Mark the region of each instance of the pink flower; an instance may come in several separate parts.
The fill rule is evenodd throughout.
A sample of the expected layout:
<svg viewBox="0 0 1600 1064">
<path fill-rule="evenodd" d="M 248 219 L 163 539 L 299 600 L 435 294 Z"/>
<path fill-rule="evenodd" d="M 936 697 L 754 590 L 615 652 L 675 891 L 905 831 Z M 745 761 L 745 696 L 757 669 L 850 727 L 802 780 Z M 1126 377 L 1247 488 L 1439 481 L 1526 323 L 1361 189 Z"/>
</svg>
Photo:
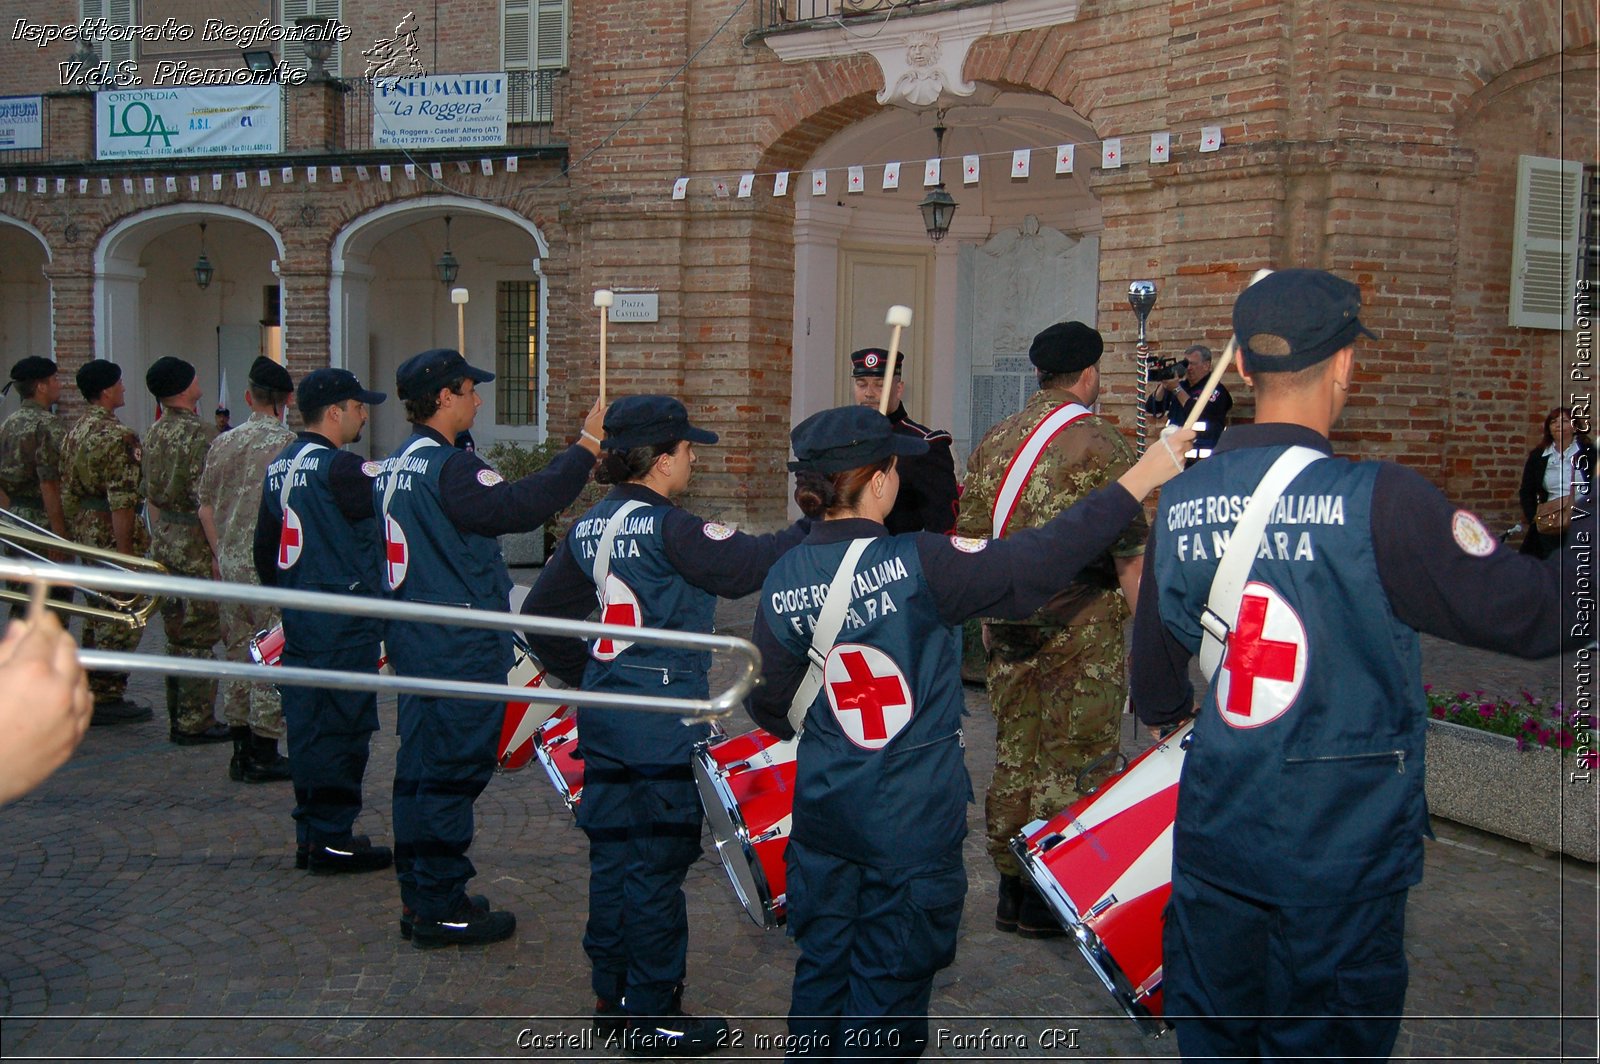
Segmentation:
<svg viewBox="0 0 1600 1064">
<path fill-rule="evenodd" d="M 1556 744 L 1559 749 L 1569 749 L 1573 744 L 1573 738 L 1571 734 L 1564 731 L 1557 733 L 1557 739 Z"/>
<path fill-rule="evenodd" d="M 1442 719 L 1446 716 L 1445 709 L 1442 707 L 1432 707 L 1431 714 L 1434 718 Z"/>
<path fill-rule="evenodd" d="M 1493 703 L 1483 702 L 1479 707 L 1479 715 L 1481 718 L 1488 719 L 1495 716 L 1495 707 Z"/>
<path fill-rule="evenodd" d="M 1431 684 L 1424 684 L 1423 689 L 1425 693 L 1431 692 L 1433 685 Z"/>
</svg>

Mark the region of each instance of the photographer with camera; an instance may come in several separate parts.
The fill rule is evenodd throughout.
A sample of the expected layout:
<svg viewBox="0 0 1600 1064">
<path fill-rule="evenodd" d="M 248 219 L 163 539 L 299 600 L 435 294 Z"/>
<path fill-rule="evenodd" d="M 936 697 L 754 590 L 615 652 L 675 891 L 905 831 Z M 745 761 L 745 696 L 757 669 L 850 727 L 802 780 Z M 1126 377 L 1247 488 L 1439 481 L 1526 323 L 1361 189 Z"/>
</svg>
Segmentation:
<svg viewBox="0 0 1600 1064">
<path fill-rule="evenodd" d="M 1199 398 L 1197 394 L 1212 370 L 1212 352 L 1206 345 L 1196 343 L 1189 347 L 1180 361 L 1158 360 L 1150 372 L 1149 379 L 1153 387 L 1145 402 L 1145 409 L 1150 415 L 1165 415 L 1171 424 L 1183 424 Z M 1205 402 L 1199 422 L 1195 426 L 1197 434 L 1190 461 L 1209 456 L 1226 425 L 1227 416 L 1233 404 L 1232 397 L 1220 380 L 1211 395 Z"/>
</svg>

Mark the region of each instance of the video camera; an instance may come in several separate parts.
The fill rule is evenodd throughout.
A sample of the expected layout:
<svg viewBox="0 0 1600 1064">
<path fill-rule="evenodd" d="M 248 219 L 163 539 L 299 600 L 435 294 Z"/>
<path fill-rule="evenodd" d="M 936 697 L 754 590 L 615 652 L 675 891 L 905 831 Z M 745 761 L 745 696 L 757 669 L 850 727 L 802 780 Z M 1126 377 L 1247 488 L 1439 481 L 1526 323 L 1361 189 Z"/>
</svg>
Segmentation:
<svg viewBox="0 0 1600 1064">
<path fill-rule="evenodd" d="M 1172 380 L 1186 376 L 1187 370 L 1187 364 L 1183 359 L 1158 356 L 1149 356 L 1149 367 L 1147 379 L 1151 382 L 1158 382 Z"/>
</svg>

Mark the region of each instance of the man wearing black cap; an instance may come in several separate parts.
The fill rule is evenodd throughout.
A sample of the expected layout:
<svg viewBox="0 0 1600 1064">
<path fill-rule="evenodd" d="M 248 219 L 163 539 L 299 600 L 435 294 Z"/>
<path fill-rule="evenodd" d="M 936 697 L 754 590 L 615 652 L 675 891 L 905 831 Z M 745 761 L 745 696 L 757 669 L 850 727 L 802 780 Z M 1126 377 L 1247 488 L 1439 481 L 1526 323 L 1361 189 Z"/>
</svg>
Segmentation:
<svg viewBox="0 0 1600 1064">
<path fill-rule="evenodd" d="M 75 381 L 87 404 L 86 412 L 69 428 L 62 445 L 63 505 L 71 539 L 87 545 L 113 549 L 128 555 L 142 555 L 149 541 L 144 525 L 137 520 L 142 449 L 137 435 L 118 421 L 114 411 L 125 404 L 125 389 L 121 368 L 112 362 L 95 358 L 79 369 Z M 95 701 L 93 724 L 117 724 L 150 720 L 151 708 L 125 698 L 128 674 L 96 670 L 89 673 L 89 685 Z M 128 652 L 137 647 L 143 631 L 115 621 L 92 620 L 84 623 L 83 647 Z"/>
<path fill-rule="evenodd" d="M 1148 414 L 1164 416 L 1172 425 L 1183 425 L 1200 398 L 1200 392 L 1213 367 L 1213 356 L 1209 347 L 1198 343 L 1190 346 L 1184 353 L 1183 362 L 1184 372 L 1181 377 L 1155 382 L 1145 401 L 1145 409 Z M 1220 382 L 1206 399 L 1199 419 L 1196 424 L 1197 440 L 1194 451 L 1198 459 L 1209 456 L 1227 423 L 1227 418 L 1233 404 L 1226 386 Z"/>
<path fill-rule="evenodd" d="M 1053 815 L 1110 773 L 1109 755 L 1117 749 L 1125 700 L 1123 627 L 1138 592 L 1139 559 L 1148 527 L 1141 511 L 1107 552 L 1082 569 L 1073 583 L 1027 621 L 990 622 L 986 627 L 990 652 L 986 679 L 997 724 L 997 764 L 986 799 L 989 851 L 1001 878 L 995 926 L 1030 937 L 1053 937 L 1062 931 L 1041 897 L 1023 887 L 1020 865 L 1008 845 L 1025 823 Z M 1099 363 L 1104 344 L 1097 330 L 1074 320 L 1053 325 L 1036 336 L 1028 352 L 1041 384 L 1021 411 L 993 427 L 970 456 L 957 531 L 964 536 L 1001 538 L 1017 530 L 1039 527 L 1093 491 L 1116 480 L 1132 466 L 1136 456 L 1121 434 L 1091 411 L 1102 390 Z"/>
<path fill-rule="evenodd" d="M 1173 889 L 1163 938 L 1165 1015 L 1175 1023 L 1183 1056 L 1210 1059 L 1385 1059 L 1397 1036 L 1407 977 L 1403 927 L 1407 890 L 1421 878 L 1428 819 L 1423 791 L 1426 707 L 1417 632 L 1530 658 L 1553 655 L 1589 626 L 1576 623 L 1582 598 L 1560 591 L 1576 577 L 1577 555 L 1547 564 L 1502 546 L 1473 513 L 1456 507 L 1418 473 L 1397 464 L 1334 459 L 1328 437 L 1354 385 L 1355 343 L 1362 334 L 1359 287 L 1322 270 L 1292 269 L 1268 275 L 1241 294 L 1232 311 L 1245 381 L 1256 389 L 1256 423 L 1232 427 L 1211 458 L 1166 486 L 1148 548 L 1133 641 L 1133 707 L 1144 723 L 1165 728 L 1194 717 L 1173 830 Z M 1187 672 L 1196 653 L 1212 681 L 1197 711 Z"/>
<path fill-rule="evenodd" d="M 150 366 L 145 377 L 148 390 L 161 403 L 162 415 L 146 436 L 141 488 L 146 499 L 152 537 L 151 557 L 176 575 L 216 580 L 218 571 L 198 515 L 198 489 L 207 449 L 215 434 L 196 414 L 201 389 L 194 367 L 182 359 L 165 355 Z M 229 727 L 215 719 L 216 680 L 167 676 L 166 692 L 171 742 L 182 746 L 230 741 Z M 211 659 L 221 635 L 219 607 L 215 601 L 169 596 L 162 601 L 161 611 L 169 652 L 178 657 Z"/>
<path fill-rule="evenodd" d="M 13 365 L 9 381 L 0 391 L 1 396 L 16 386 L 21 400 L 20 408 L 0 423 L 0 489 L 10 501 L 9 509 L 18 516 L 65 538 L 67 531 L 61 495 L 61 449 L 65 428 L 53 409 L 62 387 L 55 362 L 39 356 L 27 356 Z"/>
<path fill-rule="evenodd" d="M 359 441 L 368 419 L 368 407 L 383 402 L 387 395 L 365 389 L 352 372 L 341 368 L 323 368 L 305 375 L 298 392 L 298 404 L 306 426 L 273 457 L 259 486 L 253 552 L 255 575 L 263 585 L 306 591 L 377 597 L 380 593 L 381 540 L 375 517 L 372 483 L 378 467 L 343 448 Z M 391 865 L 391 851 L 352 831 L 360 811 L 371 734 L 378 726 L 375 692 L 285 686 L 281 696 L 295 800 L 296 866 L 317 875 L 378 871 Z M 377 673 L 383 627 L 377 619 L 284 608 L 282 665 L 371 674 Z M 249 431 L 251 421 L 233 435 Z"/>
<path fill-rule="evenodd" d="M 597 402 L 586 417 L 581 438 L 541 471 L 508 483 L 476 454 L 458 450 L 452 442 L 472 426 L 482 401 L 475 388 L 495 376 L 472 366 L 455 350 L 433 349 L 409 358 L 397 370 L 397 389 L 414 433 L 382 465 L 373 487 L 383 534 L 383 586 L 390 596 L 402 601 L 460 605 L 503 612 L 508 609 L 511 583 L 496 536 L 536 529 L 578 496 L 598 455 L 603 412 Z M 481 701 L 401 695 L 398 710 L 401 739 L 394 789 L 395 862 L 403 906 L 402 932 L 411 928 L 413 945 L 421 948 L 500 941 L 514 933 L 515 917 L 466 894 L 465 886 L 476 870 L 466 855 L 473 836 L 473 803 L 492 774 L 504 707 Z M 390 622 L 386 630 L 389 660 L 399 675 L 504 683 L 514 661 L 510 633 L 414 622 Z"/>
<path fill-rule="evenodd" d="M 950 432 L 923 426 L 907 417 L 903 401 L 905 386 L 903 376 L 906 353 L 898 350 L 889 403 L 889 417 L 897 432 L 927 442 L 927 451 L 900 460 L 900 493 L 885 525 L 892 534 L 915 531 L 949 532 L 954 526 L 959 490 L 955 475 Z M 882 348 L 864 348 L 850 354 L 853 395 L 856 405 L 879 409 L 889 353 Z"/>
<path fill-rule="evenodd" d="M 252 415 L 238 430 L 218 435 L 209 446 L 199 487 L 199 517 L 223 580 L 239 583 L 258 583 L 253 556 L 261 484 L 268 464 L 296 436 L 282 420 L 293 393 L 293 380 L 286 369 L 271 358 L 259 356 L 250 368 L 244 400 Z M 223 684 L 223 718 L 234 740 L 234 754 L 228 769 L 231 780 L 254 783 L 288 780 L 288 763 L 277 748 L 285 733 L 281 701 L 276 685 L 232 682 Z M 222 603 L 219 611 L 226 660 L 250 663 L 249 641 L 255 633 L 276 628 L 281 621 L 277 610 L 266 605 Z"/>
</svg>

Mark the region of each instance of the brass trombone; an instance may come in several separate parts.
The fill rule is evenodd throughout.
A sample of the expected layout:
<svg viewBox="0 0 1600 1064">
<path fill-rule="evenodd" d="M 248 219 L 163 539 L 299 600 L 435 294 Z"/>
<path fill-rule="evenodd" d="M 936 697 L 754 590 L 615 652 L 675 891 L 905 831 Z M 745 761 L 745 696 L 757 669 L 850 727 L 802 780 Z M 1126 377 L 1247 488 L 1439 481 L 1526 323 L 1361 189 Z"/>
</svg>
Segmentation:
<svg viewBox="0 0 1600 1064">
<path fill-rule="evenodd" d="M 218 600 L 400 621 L 408 621 L 518 632 L 534 632 L 583 638 L 609 638 L 730 654 L 737 669 L 729 687 L 702 699 L 629 694 L 621 701 L 615 693 L 548 687 L 530 687 L 396 675 L 392 676 L 86 649 L 79 648 L 78 659 L 85 669 L 124 672 L 152 672 L 167 675 L 482 700 L 486 701 L 614 707 L 624 700 L 628 709 L 674 714 L 689 720 L 720 718 L 739 708 L 759 677 L 760 654 L 752 643 L 737 637 L 605 624 L 447 606 L 425 605 L 370 597 L 300 591 L 130 571 L 0 558 L 0 580 L 139 595 Z"/>
<path fill-rule="evenodd" d="M 48 566 L 55 564 L 48 556 L 49 551 L 72 553 L 117 571 L 161 575 L 169 573 L 164 566 L 155 561 L 66 539 L 7 510 L 0 508 L 0 544 Z M 56 601 L 47 602 L 48 607 L 61 613 L 123 624 L 134 630 L 142 629 L 160 604 L 160 598 L 145 592 L 122 595 L 109 594 L 80 585 L 86 599 L 93 598 L 108 604 L 103 606 Z M 29 603 L 29 594 L 0 585 L 0 600 L 25 604 Z"/>
</svg>

